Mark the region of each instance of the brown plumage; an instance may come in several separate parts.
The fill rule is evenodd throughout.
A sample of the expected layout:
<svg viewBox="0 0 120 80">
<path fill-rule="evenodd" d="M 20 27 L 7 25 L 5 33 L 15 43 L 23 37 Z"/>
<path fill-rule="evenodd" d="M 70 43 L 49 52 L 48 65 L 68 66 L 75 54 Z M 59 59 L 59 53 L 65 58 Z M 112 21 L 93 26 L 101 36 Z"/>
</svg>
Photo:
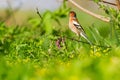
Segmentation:
<svg viewBox="0 0 120 80">
<path fill-rule="evenodd" d="M 84 30 L 80 24 L 78 20 L 75 12 L 74 11 L 70 11 L 69 16 L 69 28 L 75 33 L 79 36 L 82 36 L 84 38 L 92 45 L 92 44 L 87 37 Z"/>
</svg>

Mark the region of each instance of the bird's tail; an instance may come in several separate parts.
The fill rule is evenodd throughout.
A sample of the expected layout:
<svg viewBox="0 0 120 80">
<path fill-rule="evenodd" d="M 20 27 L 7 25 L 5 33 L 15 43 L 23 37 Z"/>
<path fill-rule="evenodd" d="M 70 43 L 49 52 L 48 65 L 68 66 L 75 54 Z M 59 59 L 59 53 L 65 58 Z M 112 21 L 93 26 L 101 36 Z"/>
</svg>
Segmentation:
<svg viewBox="0 0 120 80">
<path fill-rule="evenodd" d="M 85 33 L 82 32 L 80 35 L 88 41 L 90 45 L 94 45 L 92 43 L 88 38 Z"/>
</svg>

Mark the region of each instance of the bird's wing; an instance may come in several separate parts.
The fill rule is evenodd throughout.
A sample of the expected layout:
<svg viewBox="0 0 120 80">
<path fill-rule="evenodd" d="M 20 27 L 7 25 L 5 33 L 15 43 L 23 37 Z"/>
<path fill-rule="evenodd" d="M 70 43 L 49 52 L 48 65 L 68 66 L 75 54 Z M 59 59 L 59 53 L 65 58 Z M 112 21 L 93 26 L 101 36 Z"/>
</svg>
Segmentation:
<svg viewBox="0 0 120 80">
<path fill-rule="evenodd" d="M 81 25 L 75 20 L 73 20 L 73 24 L 77 29 L 82 31 L 85 32 Z"/>
<path fill-rule="evenodd" d="M 87 37 L 84 30 L 80 24 L 77 22 L 79 21 L 73 20 L 73 24 L 79 31 L 80 29 L 80 35 L 86 39 L 90 44 L 91 46 L 92 44 Z"/>
</svg>

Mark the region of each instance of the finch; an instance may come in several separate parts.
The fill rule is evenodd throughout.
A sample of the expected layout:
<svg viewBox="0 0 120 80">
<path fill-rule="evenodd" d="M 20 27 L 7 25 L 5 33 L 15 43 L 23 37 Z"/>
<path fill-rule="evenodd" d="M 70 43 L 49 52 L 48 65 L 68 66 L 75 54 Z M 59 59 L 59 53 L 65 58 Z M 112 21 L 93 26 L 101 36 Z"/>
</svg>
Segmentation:
<svg viewBox="0 0 120 80">
<path fill-rule="evenodd" d="M 91 46 L 92 44 L 89 40 L 86 34 L 85 33 L 84 29 L 82 27 L 78 21 L 76 14 L 74 11 L 70 11 L 69 16 L 69 27 L 71 30 L 72 31 L 78 35 L 76 36 L 81 36 L 86 39 L 89 43 Z"/>
</svg>

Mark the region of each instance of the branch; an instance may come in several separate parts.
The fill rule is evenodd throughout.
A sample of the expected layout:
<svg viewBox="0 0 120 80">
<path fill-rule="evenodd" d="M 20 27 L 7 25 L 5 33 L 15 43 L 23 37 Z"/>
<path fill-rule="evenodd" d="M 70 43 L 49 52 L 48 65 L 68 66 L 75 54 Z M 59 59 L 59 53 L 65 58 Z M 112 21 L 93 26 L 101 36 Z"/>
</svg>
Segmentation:
<svg viewBox="0 0 120 80">
<path fill-rule="evenodd" d="M 7 0 L 7 3 L 10 10 L 10 15 L 8 15 L 13 17 L 14 24 L 15 23 L 16 25 L 16 20 L 14 12 L 11 5 L 9 0 Z"/>
<path fill-rule="evenodd" d="M 116 3 L 119 10 L 120 10 L 120 1 L 118 0 L 116 0 Z"/>
<path fill-rule="evenodd" d="M 112 5 L 117 6 L 117 4 L 109 2 L 103 0 L 99 1 L 105 3 Z"/>
<path fill-rule="evenodd" d="M 36 8 L 38 16 L 42 19 L 42 17 L 39 11 L 38 12 L 38 8 Z"/>
<path fill-rule="evenodd" d="M 110 22 L 110 18 L 109 17 L 105 17 L 101 15 L 99 15 L 87 10 L 88 9 L 85 9 L 79 5 L 74 1 L 72 0 L 67 0 L 70 2 L 80 9 L 81 10 L 90 15 L 101 20 L 105 22 Z"/>
<path fill-rule="evenodd" d="M 116 4 L 114 3 L 109 2 L 107 1 L 101 0 L 100 2 L 106 3 L 114 6 L 117 6 L 120 11 L 120 1 L 118 0 L 116 0 Z"/>
<path fill-rule="evenodd" d="M 16 7 L 13 11 L 12 7 L 10 7 L 11 6 L 10 3 L 7 0 L 8 6 L 9 7 L 8 10 L 6 9 L 6 12 L 7 13 L 6 16 L 4 20 L 1 21 L 6 22 L 13 16 L 13 18 L 14 18 L 13 12 L 14 14 L 17 13 L 20 10 L 22 4 L 21 3 L 18 5 L 18 7 Z M 15 19 L 14 19 L 15 20 Z M 14 21 L 15 22 L 15 21 Z"/>
<path fill-rule="evenodd" d="M 90 43 L 79 40 L 77 40 L 77 39 L 64 36 L 60 36 L 56 41 L 56 46 L 59 48 L 61 48 L 61 43 L 65 43 L 66 38 L 67 39 L 78 42 L 78 43 L 82 43 L 87 44 L 91 46 L 94 46 L 106 48 L 113 48 L 110 46 L 98 45 L 94 44 L 90 45 Z"/>
<path fill-rule="evenodd" d="M 102 0 L 98 1 L 101 2 L 112 5 L 117 6 L 117 4 L 106 1 Z M 93 1 L 95 0 L 91 0 L 89 1 Z"/>
<path fill-rule="evenodd" d="M 64 37 L 64 38 L 74 41 L 79 42 L 90 45 L 90 43 L 82 41 L 75 39 L 74 38 Z M 105 46 L 93 44 L 93 46 L 102 47 L 107 48 L 111 48 L 111 46 Z"/>
</svg>

